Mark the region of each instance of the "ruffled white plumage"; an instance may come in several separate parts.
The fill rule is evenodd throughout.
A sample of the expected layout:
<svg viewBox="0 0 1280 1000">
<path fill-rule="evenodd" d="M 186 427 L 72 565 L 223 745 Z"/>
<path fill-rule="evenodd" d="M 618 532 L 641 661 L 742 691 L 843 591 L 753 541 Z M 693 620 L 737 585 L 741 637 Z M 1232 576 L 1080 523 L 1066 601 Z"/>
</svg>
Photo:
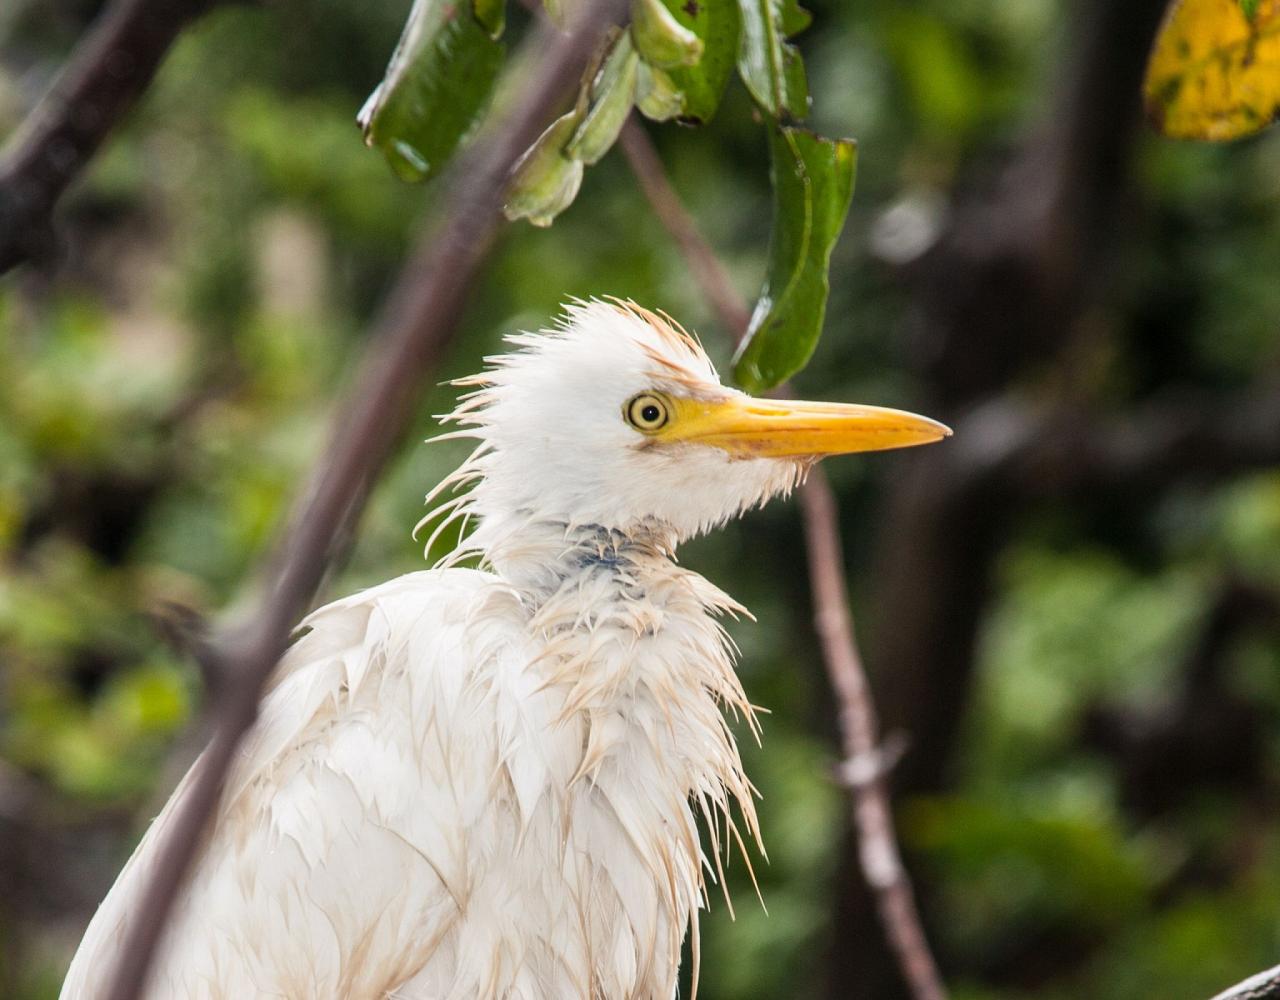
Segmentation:
<svg viewBox="0 0 1280 1000">
<path fill-rule="evenodd" d="M 578 593 L 627 586 L 610 565 L 568 582 L 538 606 L 490 574 L 458 569 L 416 573 L 318 610 L 282 666 L 224 795 L 218 821 L 163 947 L 152 991 L 155 997 L 375 997 L 434 998 L 666 997 L 672 995 L 681 939 L 702 895 L 703 868 L 690 791 L 721 811 L 737 796 L 754 831 L 750 790 L 719 708 L 725 698 L 748 711 L 712 613 L 729 602 L 705 582 L 647 551 L 623 557 L 628 581 L 654 574 L 643 607 L 594 593 L 595 621 L 581 629 Z M 173 805 L 161 815 L 93 922 L 63 991 L 66 997 L 91 997 L 118 943 Z"/>
<path fill-rule="evenodd" d="M 752 796 L 724 710 L 755 724 L 718 617 L 740 609 L 717 588 L 672 561 L 675 543 L 793 485 L 805 463 L 733 459 L 714 449 L 638 450 L 619 416 L 619 400 L 654 383 L 684 392 L 725 394 L 700 347 L 666 321 L 635 307 L 592 303 L 575 305 L 565 328 L 519 343 L 454 415 L 482 444 L 453 480 L 476 485 L 446 516 L 477 516 L 481 525 L 469 544 L 494 572 L 447 568 L 412 574 L 318 610 L 277 671 L 159 952 L 150 995 L 155 998 L 336 997 L 435 1000 L 669 999 L 676 990 L 681 942 L 691 928 L 697 955 L 697 912 L 722 851 L 758 834 Z M 91 924 L 63 988 L 63 1000 L 89 1000 L 101 989 L 185 783 L 150 829 Z M 568 398 L 578 408 L 581 455 L 567 451 L 553 411 Z M 710 832 L 712 861 L 703 855 L 698 822 Z"/>
</svg>

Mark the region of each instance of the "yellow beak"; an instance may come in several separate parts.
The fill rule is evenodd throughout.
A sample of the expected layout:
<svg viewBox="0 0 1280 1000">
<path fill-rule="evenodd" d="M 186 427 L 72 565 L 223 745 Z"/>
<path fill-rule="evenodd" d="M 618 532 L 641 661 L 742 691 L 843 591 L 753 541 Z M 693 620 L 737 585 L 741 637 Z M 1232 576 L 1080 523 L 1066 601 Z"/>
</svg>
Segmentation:
<svg viewBox="0 0 1280 1000">
<path fill-rule="evenodd" d="M 654 436 L 666 441 L 684 441 L 715 446 L 737 457 L 821 457 L 838 454 L 895 449 L 935 442 L 952 434 L 948 427 L 932 419 L 904 411 L 865 405 L 762 399 L 738 395 L 711 401 L 684 398 L 673 400 L 675 418 Z"/>
</svg>

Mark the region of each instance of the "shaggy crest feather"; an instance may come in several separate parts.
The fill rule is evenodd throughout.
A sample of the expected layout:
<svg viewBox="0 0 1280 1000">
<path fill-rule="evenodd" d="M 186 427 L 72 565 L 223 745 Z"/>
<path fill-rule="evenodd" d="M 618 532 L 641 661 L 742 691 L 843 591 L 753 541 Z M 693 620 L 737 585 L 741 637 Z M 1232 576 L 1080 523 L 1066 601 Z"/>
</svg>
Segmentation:
<svg viewBox="0 0 1280 1000">
<path fill-rule="evenodd" d="M 630 533 L 659 534 L 670 553 L 681 540 L 707 531 L 800 485 L 812 462 L 805 460 L 743 462 L 708 447 L 671 452 L 638 450 L 618 417 L 620 403 L 639 391 L 654 389 L 690 398 L 714 400 L 731 396 L 699 342 L 672 319 L 624 299 L 571 301 L 555 328 L 507 336 L 512 352 L 486 358 L 487 370 L 452 383 L 469 390 L 440 422 L 459 428 L 431 440 L 477 439 L 478 445 L 468 458 L 426 496 L 428 506 L 448 492 L 471 490 L 428 513 L 414 531 L 436 522 L 425 547 L 428 551 L 452 524 L 478 519 L 487 528 L 437 563 L 442 567 L 490 554 L 504 534 L 520 538 L 522 518 L 558 520 L 571 529 L 587 524 L 608 525 Z M 594 469 L 580 459 L 598 450 L 604 454 Z M 673 478 L 684 488 L 672 493 Z"/>
</svg>

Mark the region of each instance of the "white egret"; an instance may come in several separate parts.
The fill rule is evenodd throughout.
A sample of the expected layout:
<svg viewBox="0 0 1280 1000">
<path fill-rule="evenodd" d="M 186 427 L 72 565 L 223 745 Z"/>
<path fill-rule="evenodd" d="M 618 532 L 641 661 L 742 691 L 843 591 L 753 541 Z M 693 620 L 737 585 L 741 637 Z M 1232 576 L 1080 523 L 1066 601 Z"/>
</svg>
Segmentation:
<svg viewBox="0 0 1280 1000">
<path fill-rule="evenodd" d="M 398 998 L 526 1000 L 672 998 L 686 931 L 697 955 L 698 910 L 728 844 L 759 835 L 752 792 L 725 712 L 755 726 L 719 616 L 741 610 L 729 596 L 673 560 L 676 544 L 793 487 L 823 455 L 930 443 L 950 433 L 928 418 L 877 407 L 759 400 L 723 386 L 701 347 L 673 322 L 628 302 L 572 304 L 558 329 L 510 338 L 516 351 L 494 359 L 448 419 L 480 444 L 465 464 L 438 488 L 471 487 L 436 513 L 473 519 L 477 528 L 443 566 L 403 577 L 316 610 L 277 670 L 159 951 L 149 995 L 156 998 Z M 91 923 L 62 991 L 67 1000 L 93 997 L 102 988 L 182 790 L 181 786 L 152 826 Z M 466 556 L 479 556 L 483 571 L 455 566 Z"/>
</svg>

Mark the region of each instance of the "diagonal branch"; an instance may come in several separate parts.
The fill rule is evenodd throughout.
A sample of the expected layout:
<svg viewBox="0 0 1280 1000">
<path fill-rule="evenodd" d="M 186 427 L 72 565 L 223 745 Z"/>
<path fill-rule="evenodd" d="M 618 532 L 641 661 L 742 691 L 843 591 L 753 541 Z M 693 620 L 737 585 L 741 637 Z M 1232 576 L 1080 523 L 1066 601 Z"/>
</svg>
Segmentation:
<svg viewBox="0 0 1280 1000">
<path fill-rule="evenodd" d="M 727 334 L 735 341 L 741 337 L 750 320 L 750 312 L 733 285 L 725 268 L 698 229 L 695 222 L 669 181 L 657 152 L 647 134 L 634 116 L 624 126 L 619 138 L 620 145 L 637 181 L 656 216 L 674 239 Z"/>
<path fill-rule="evenodd" d="M 816 626 L 830 683 L 837 698 L 846 773 L 863 775 L 848 782 L 853 797 L 853 818 L 859 834 L 859 857 L 864 877 L 874 893 L 883 928 L 915 1000 L 944 1000 L 947 994 L 922 927 L 911 884 L 898 847 L 884 771 L 885 754 L 879 745 L 879 724 L 864 666 L 856 642 L 847 586 L 840 557 L 842 551 L 836 498 L 824 473 L 815 466 L 800 492 Z M 745 332 L 749 312 L 730 284 L 725 271 L 667 178 L 655 149 L 641 126 L 632 118 L 622 130 L 622 150 L 652 208 L 676 240 L 727 332 L 737 341 Z"/>
<path fill-rule="evenodd" d="M 87 165 L 103 141 L 135 105 L 175 40 L 192 21 L 227 0 L 114 0 L 77 47 L 64 71 L 10 140 L 0 161 L 0 275 L 25 260 L 48 255 L 54 243 L 52 217 L 59 199 Z"/>
<path fill-rule="evenodd" d="M 210 651 L 225 680 L 212 706 L 214 737 L 194 770 L 165 837 L 106 996 L 113 1000 L 130 1000 L 141 993 L 151 959 L 175 899 L 198 848 L 242 736 L 255 719 L 262 686 L 285 649 L 289 632 L 312 598 L 325 570 L 344 550 L 376 477 L 409 423 L 422 385 L 450 342 L 468 292 L 501 226 L 500 210 L 511 167 L 540 132 L 559 102 L 570 92 L 606 28 L 624 14 L 620 0 L 588 4 L 566 36 L 540 30 L 528 43 L 537 56 L 516 109 L 460 158 L 441 197 L 445 215 L 406 264 L 377 323 L 372 344 L 344 407 L 339 411 L 335 434 L 281 537 L 255 617 L 238 629 L 214 642 Z"/>
</svg>

